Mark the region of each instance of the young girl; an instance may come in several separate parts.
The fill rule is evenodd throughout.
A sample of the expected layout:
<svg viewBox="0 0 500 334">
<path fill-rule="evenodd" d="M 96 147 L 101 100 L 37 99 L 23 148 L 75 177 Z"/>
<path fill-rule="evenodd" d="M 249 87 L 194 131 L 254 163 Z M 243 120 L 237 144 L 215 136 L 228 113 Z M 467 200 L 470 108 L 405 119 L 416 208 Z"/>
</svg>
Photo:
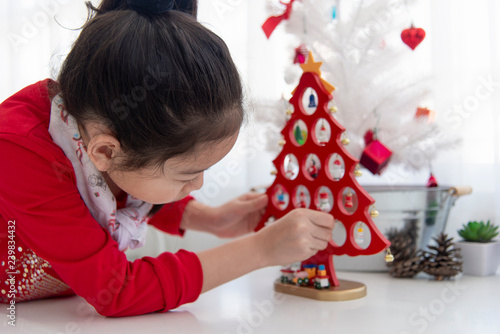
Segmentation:
<svg viewBox="0 0 500 334">
<path fill-rule="evenodd" d="M 240 79 L 224 42 L 196 21 L 196 2 L 156 0 L 104 0 L 97 9 L 88 4 L 91 15 L 63 65 L 57 83 L 47 79 L 25 88 L 0 104 L 0 227 L 0 299 L 5 303 L 72 294 L 82 296 L 103 316 L 124 316 L 169 310 L 196 299 L 203 292 L 258 268 L 304 260 L 327 246 L 334 224 L 330 215 L 317 211 L 298 209 L 258 232 L 241 237 L 216 248 L 195 254 L 184 250 L 128 262 L 123 251 L 143 245 L 146 223 L 171 234 L 180 234 L 189 229 L 209 232 L 221 237 L 237 237 L 254 230 L 268 202 L 265 195 L 247 194 L 215 209 L 198 203 L 188 194 L 202 186 L 204 171 L 222 159 L 233 147 L 244 117 Z"/>
</svg>

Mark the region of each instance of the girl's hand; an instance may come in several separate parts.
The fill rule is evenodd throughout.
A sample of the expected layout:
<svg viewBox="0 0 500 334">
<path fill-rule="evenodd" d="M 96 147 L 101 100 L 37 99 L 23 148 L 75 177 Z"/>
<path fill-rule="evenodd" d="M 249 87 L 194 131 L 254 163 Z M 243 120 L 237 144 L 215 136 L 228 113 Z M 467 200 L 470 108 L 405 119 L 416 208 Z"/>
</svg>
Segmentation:
<svg viewBox="0 0 500 334">
<path fill-rule="evenodd" d="M 325 249 L 332 237 L 332 231 L 334 227 L 334 220 L 331 215 L 323 212 L 304 209 L 295 209 L 274 223 L 265 227 L 257 233 L 233 240 L 220 246 L 197 253 L 203 268 L 203 292 L 254 270 L 267 266 L 288 264 L 299 261 L 305 260 L 314 255 L 319 250 Z M 242 212 L 252 213 L 258 211 L 248 208 L 253 205 L 255 209 L 264 207 L 260 201 L 265 202 L 256 194 L 243 196 L 227 204 L 227 212 L 240 211 L 239 215 L 240 219 L 235 221 L 243 222 L 250 230 L 254 228 L 258 217 L 251 214 L 242 214 Z M 241 230 L 235 227 L 234 231 Z"/>
<path fill-rule="evenodd" d="M 215 219 L 213 223 L 213 233 L 219 237 L 224 238 L 233 238 L 254 231 L 254 230 L 261 219 L 265 211 L 268 202 L 268 198 L 266 194 L 251 193 L 247 193 L 219 207 L 215 208 Z"/>
<path fill-rule="evenodd" d="M 323 212 L 304 209 L 295 209 L 274 223 L 260 230 L 255 236 L 257 238 L 259 246 L 263 249 L 263 266 L 280 265 L 284 265 L 295 262 L 305 260 L 316 254 L 320 250 L 325 249 L 332 238 L 332 232 L 335 224 L 333 216 Z"/>
</svg>

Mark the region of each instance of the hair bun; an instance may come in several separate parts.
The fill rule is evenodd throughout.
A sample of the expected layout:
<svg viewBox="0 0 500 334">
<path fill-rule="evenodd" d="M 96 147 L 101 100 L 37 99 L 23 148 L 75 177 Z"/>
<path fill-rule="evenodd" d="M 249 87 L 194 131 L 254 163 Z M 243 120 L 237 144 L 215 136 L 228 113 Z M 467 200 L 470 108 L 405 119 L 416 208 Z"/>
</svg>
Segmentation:
<svg viewBox="0 0 500 334">
<path fill-rule="evenodd" d="M 142 13 L 149 14 L 161 14 L 173 9 L 175 1 L 173 0 L 127 0 L 128 5 L 134 10 Z"/>
</svg>

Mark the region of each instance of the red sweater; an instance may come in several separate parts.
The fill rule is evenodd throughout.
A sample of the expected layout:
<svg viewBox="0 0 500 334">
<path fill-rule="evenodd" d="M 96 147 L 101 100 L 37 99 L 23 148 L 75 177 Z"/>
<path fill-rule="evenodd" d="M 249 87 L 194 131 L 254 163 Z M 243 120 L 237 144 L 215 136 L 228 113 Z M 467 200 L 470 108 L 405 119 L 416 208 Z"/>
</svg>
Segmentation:
<svg viewBox="0 0 500 334">
<path fill-rule="evenodd" d="M 201 292 L 203 278 L 201 265 L 196 254 L 182 250 L 174 254 L 164 253 L 155 258 L 148 256 L 130 263 L 109 234 L 93 218 L 78 192 L 75 175 L 71 164 L 62 151 L 52 140 L 48 130 L 54 81 L 46 80 L 27 87 L 3 102 L 0 106 L 0 301 L 7 303 L 12 300 L 21 301 L 75 293 L 84 298 L 103 316 L 126 316 L 173 309 L 182 304 L 195 301 Z M 150 224 L 168 233 L 182 234 L 179 227 L 184 209 L 191 196 L 178 202 L 167 204 L 150 220 Z M 16 262 L 8 256 L 15 252 Z"/>
</svg>

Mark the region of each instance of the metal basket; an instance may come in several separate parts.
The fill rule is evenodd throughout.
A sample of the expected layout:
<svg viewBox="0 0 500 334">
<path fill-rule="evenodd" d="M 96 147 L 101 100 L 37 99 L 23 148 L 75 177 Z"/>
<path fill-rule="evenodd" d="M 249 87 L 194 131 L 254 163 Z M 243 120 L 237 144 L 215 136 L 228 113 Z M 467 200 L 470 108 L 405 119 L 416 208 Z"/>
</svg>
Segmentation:
<svg viewBox="0 0 500 334">
<path fill-rule="evenodd" d="M 379 212 L 379 216 L 373 220 L 378 229 L 387 237 L 389 232 L 406 231 L 410 230 L 416 249 L 425 249 L 430 242 L 432 236 L 437 235 L 445 229 L 449 214 L 452 207 L 459 196 L 469 193 L 473 190 L 469 187 L 447 187 L 443 186 L 431 188 L 423 186 L 363 186 L 374 199 L 376 207 Z M 377 255 L 352 257 L 346 256 L 335 256 L 334 265 L 337 270 L 372 271 L 387 271 L 384 259 L 384 254 L 375 254 Z M 336 237 L 334 229 L 334 241 Z M 341 239 L 346 237 L 340 235 Z"/>
</svg>

